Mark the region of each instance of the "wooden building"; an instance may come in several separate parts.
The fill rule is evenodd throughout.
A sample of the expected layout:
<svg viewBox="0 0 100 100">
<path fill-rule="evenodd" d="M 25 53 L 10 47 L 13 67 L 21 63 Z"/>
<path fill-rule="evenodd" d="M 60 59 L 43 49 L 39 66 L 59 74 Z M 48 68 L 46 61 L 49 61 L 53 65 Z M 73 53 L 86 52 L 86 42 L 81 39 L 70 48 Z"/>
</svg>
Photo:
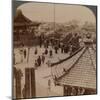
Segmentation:
<svg viewBox="0 0 100 100">
<path fill-rule="evenodd" d="M 38 22 L 33 22 L 25 16 L 24 15 L 21 10 L 17 10 L 16 15 L 14 19 L 13 32 L 14 39 L 13 37 L 14 41 L 14 46 L 17 47 L 21 46 L 22 45 L 27 45 L 28 46 L 33 44 L 34 42 L 34 30 L 41 24 Z"/>
</svg>

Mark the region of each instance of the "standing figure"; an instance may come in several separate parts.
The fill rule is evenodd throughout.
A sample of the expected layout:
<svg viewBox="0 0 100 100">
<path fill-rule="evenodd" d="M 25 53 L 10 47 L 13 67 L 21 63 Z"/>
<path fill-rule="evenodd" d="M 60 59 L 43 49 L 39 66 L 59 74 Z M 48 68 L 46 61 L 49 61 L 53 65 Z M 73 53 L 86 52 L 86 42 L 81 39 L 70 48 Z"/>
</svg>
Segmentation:
<svg viewBox="0 0 100 100">
<path fill-rule="evenodd" d="M 49 53 L 50 53 L 50 57 L 52 57 L 53 53 L 52 55 L 52 50 L 50 50 Z"/>
<path fill-rule="evenodd" d="M 36 55 L 38 52 L 36 47 L 35 50 L 34 54 Z"/>
<path fill-rule="evenodd" d="M 64 53 L 64 44 L 62 42 L 60 47 L 61 49 L 61 53 Z"/>
<path fill-rule="evenodd" d="M 74 52 L 79 49 L 80 46 L 79 39 L 80 38 L 77 33 L 75 33 L 71 41 L 72 48 L 72 52 Z"/>
<path fill-rule="evenodd" d="M 64 48 L 64 53 L 68 53 L 69 49 L 69 46 L 67 44 Z"/>
<path fill-rule="evenodd" d="M 47 67 L 51 67 L 51 61 L 49 59 L 46 64 L 49 66 Z"/>
<path fill-rule="evenodd" d="M 25 87 L 26 87 L 24 83 L 24 86 L 22 90 L 22 94 L 25 99 L 26 96 L 25 91 L 26 91 Z"/>
<path fill-rule="evenodd" d="M 42 62 L 44 65 L 45 58 L 44 53 L 42 56 Z"/>
<path fill-rule="evenodd" d="M 35 68 L 39 67 L 38 66 L 37 60 L 35 60 Z"/>
<path fill-rule="evenodd" d="M 48 52 L 47 47 L 45 50 L 45 53 L 47 56 Z"/>
<path fill-rule="evenodd" d="M 38 66 L 41 66 L 41 60 L 40 55 L 37 60 L 38 64 Z"/>
<path fill-rule="evenodd" d="M 71 95 L 74 96 L 78 93 L 77 92 L 75 88 L 76 87 L 72 87 Z"/>
<path fill-rule="evenodd" d="M 51 80 L 49 78 L 48 83 L 48 96 L 50 94 L 51 88 Z"/>
<path fill-rule="evenodd" d="M 39 45 L 41 49 L 42 43 L 42 36 L 40 34 L 39 39 Z"/>
<path fill-rule="evenodd" d="M 56 55 L 58 52 L 58 48 L 59 47 L 55 46 L 55 51 Z"/>
<path fill-rule="evenodd" d="M 46 46 L 48 49 L 49 44 L 49 40 L 47 40 L 46 42 Z"/>
<path fill-rule="evenodd" d="M 23 50 L 21 48 L 20 52 L 21 58 L 21 64 L 23 61 Z"/>
<path fill-rule="evenodd" d="M 24 58 L 26 58 L 26 48 L 24 51 Z"/>
<path fill-rule="evenodd" d="M 73 52 L 72 51 L 72 45 L 70 45 L 69 52 L 70 56 L 71 56 Z"/>
</svg>

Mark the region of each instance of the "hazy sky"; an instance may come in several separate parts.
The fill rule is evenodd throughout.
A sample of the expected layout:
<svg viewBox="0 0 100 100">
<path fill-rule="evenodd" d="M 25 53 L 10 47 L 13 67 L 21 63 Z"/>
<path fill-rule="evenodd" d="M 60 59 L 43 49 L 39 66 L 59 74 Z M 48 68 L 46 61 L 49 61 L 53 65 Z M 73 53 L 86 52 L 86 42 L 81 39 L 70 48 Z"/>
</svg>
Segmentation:
<svg viewBox="0 0 100 100">
<path fill-rule="evenodd" d="M 30 19 L 34 21 L 39 21 L 50 22 L 54 22 L 55 19 L 55 22 L 64 22 L 64 23 L 71 20 L 77 20 L 83 23 L 83 22 L 87 21 L 92 22 L 96 22 L 95 16 L 94 15 L 92 11 L 88 8 L 84 6 L 76 5 L 69 5 L 59 4 L 55 4 L 55 7 L 54 6 L 54 4 L 46 3 L 25 3 L 18 7 L 18 9 L 21 9 L 24 15 Z M 55 13 L 54 15 L 54 10 L 55 8 Z"/>
</svg>

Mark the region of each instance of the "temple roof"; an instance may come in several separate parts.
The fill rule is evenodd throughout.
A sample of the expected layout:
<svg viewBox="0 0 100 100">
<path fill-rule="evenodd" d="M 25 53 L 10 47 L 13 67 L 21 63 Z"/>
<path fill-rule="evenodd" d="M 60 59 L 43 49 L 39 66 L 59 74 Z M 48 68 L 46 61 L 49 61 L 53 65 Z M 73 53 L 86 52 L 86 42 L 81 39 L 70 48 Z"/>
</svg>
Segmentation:
<svg viewBox="0 0 100 100">
<path fill-rule="evenodd" d="M 16 26 L 20 26 L 27 25 L 25 26 L 34 25 L 38 25 L 40 23 L 36 22 L 33 22 L 25 16 L 24 15 L 20 9 L 19 8 L 16 12 L 16 15 L 14 19 L 14 25 Z"/>
<path fill-rule="evenodd" d="M 69 59 L 65 62 L 64 62 L 58 66 L 58 70 L 59 68 L 60 70 L 59 74 L 60 73 L 62 69 L 60 68 L 65 68 L 66 72 L 59 77 L 57 81 L 60 85 L 64 85 L 77 86 L 81 87 L 88 88 L 96 89 L 96 52 L 90 47 L 85 47 L 80 51 L 76 54 L 76 55 Z M 56 70 L 57 72 L 57 69 Z"/>
</svg>

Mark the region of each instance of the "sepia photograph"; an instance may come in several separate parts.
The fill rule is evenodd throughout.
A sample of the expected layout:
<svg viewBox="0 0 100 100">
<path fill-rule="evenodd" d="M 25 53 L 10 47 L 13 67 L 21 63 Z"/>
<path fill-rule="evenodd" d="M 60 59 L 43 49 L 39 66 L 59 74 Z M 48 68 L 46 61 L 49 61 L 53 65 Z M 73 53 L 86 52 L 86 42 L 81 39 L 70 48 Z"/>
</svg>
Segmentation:
<svg viewBox="0 0 100 100">
<path fill-rule="evenodd" d="M 13 34 L 12 32 L 13 38 L 12 40 L 13 44 L 13 51 L 12 55 L 13 65 L 12 64 L 13 77 L 12 81 L 13 99 L 27 99 L 47 97 L 56 97 L 69 96 L 92 95 L 97 95 L 97 6 L 91 5 L 86 5 L 59 3 L 50 3 L 30 1 L 19 1 L 13 0 L 13 12 L 12 16 L 13 20 Z"/>
</svg>

